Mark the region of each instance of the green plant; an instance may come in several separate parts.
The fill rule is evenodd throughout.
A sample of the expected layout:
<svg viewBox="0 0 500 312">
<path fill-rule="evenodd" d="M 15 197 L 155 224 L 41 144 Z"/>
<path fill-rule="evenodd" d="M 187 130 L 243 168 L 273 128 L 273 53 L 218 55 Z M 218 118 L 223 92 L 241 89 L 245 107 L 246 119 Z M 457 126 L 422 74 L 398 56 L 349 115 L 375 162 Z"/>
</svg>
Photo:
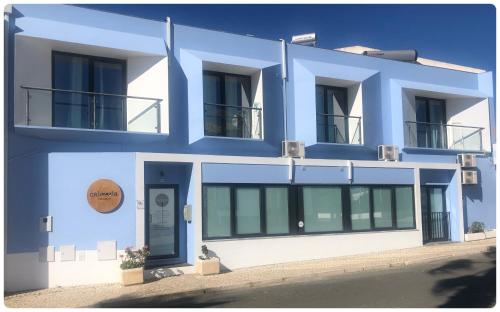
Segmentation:
<svg viewBox="0 0 500 312">
<path fill-rule="evenodd" d="M 120 258 L 122 259 L 122 263 L 120 264 L 120 268 L 124 270 L 128 269 L 139 268 L 144 266 L 146 258 L 150 255 L 150 252 L 147 246 L 145 246 L 142 248 L 137 250 L 133 250 L 129 247 L 128 246 L 125 250 L 125 255 L 121 255 Z"/>
<path fill-rule="evenodd" d="M 485 223 L 476 221 L 472 223 L 469 229 L 469 232 L 472 233 L 477 233 L 484 232 L 485 228 L 484 224 Z"/>
</svg>

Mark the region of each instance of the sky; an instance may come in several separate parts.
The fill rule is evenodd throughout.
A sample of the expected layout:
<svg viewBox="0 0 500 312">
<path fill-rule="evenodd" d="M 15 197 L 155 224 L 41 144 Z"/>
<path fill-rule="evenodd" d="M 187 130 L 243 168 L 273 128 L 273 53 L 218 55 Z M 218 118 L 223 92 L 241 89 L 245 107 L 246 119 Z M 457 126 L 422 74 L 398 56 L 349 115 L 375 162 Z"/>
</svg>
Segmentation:
<svg viewBox="0 0 500 312">
<path fill-rule="evenodd" d="M 163 21 L 169 15 L 174 23 L 242 34 L 250 34 L 258 37 L 277 40 L 281 38 L 290 41 L 292 35 L 315 32 L 318 39 L 318 46 L 327 49 L 355 45 L 362 45 L 382 49 L 416 49 L 422 57 L 484 69 L 490 71 L 495 69 L 496 23 L 495 6 L 486 4 L 480 5 L 343 5 L 339 4 L 313 5 L 202 5 L 198 4 L 178 5 L 163 4 L 145 5 L 120 4 L 94 5 L 80 5 L 89 8 Z"/>
</svg>

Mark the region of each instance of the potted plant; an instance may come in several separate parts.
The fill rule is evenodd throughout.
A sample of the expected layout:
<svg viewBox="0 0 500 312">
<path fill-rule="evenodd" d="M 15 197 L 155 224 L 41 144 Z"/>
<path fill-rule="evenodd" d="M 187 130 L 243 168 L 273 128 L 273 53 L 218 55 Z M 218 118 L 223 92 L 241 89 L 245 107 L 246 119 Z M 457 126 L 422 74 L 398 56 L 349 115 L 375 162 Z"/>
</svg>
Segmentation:
<svg viewBox="0 0 500 312">
<path fill-rule="evenodd" d="M 469 241 L 484 239 L 486 238 L 485 231 L 485 227 L 483 222 L 474 221 L 471 225 L 469 229 L 469 233 L 467 234 L 466 235 L 466 240 Z"/>
<path fill-rule="evenodd" d="M 122 285 L 126 286 L 138 284 L 142 284 L 144 281 L 144 266 L 146 258 L 148 257 L 150 253 L 148 248 L 149 247 L 145 246 L 137 250 L 132 250 L 129 246 L 125 250 L 125 255 L 121 255 L 122 262 L 120 266 L 122 270 Z"/>
<path fill-rule="evenodd" d="M 202 245 L 201 250 L 203 255 L 198 257 L 195 267 L 196 267 L 196 272 L 202 275 L 206 275 L 219 274 L 220 270 L 220 263 L 219 258 L 215 257 L 210 257 L 208 253 L 208 249 L 206 245 Z"/>
</svg>

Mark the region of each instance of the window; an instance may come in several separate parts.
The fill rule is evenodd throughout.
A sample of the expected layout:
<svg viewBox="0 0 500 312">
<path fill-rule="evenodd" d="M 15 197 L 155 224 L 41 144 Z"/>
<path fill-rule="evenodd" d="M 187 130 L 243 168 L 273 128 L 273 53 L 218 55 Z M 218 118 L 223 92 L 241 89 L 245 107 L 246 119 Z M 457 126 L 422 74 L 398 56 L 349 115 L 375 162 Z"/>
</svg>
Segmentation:
<svg viewBox="0 0 500 312">
<path fill-rule="evenodd" d="M 204 131 L 206 136 L 218 136 L 231 137 L 250 138 L 254 137 L 256 127 L 260 127 L 260 108 L 253 107 L 251 92 L 251 78 L 247 76 L 208 71 L 204 71 L 203 76 L 204 119 Z"/>
<path fill-rule="evenodd" d="M 289 218 L 288 187 L 268 187 L 265 189 L 265 193 L 266 221 L 266 234 L 284 234 L 289 233 Z"/>
<path fill-rule="evenodd" d="M 370 208 L 370 189 L 367 187 L 361 187 L 353 186 L 350 190 L 351 223 L 352 230 L 367 230 L 371 229 Z"/>
<path fill-rule="evenodd" d="M 342 210 L 341 187 L 303 187 L 304 226 L 304 232 L 318 232 L 343 231 Z"/>
<path fill-rule="evenodd" d="M 419 97 L 415 97 L 416 112 L 417 134 L 417 143 L 418 147 L 435 148 L 447 148 L 446 126 L 446 109 L 445 111 L 446 104 L 444 100 Z"/>
<path fill-rule="evenodd" d="M 392 217 L 392 190 L 389 188 L 372 188 L 373 196 L 373 212 L 374 224 L 375 228 L 387 228 L 393 226 Z"/>
<path fill-rule="evenodd" d="M 260 202 L 260 188 L 236 188 L 236 209 L 235 213 L 236 217 L 236 234 L 242 235 L 249 234 L 254 234 L 261 233 Z"/>
<path fill-rule="evenodd" d="M 228 184 L 224 185 L 212 184 L 204 184 L 203 189 L 203 239 L 214 239 L 238 237 L 256 237 L 270 235 L 284 235 L 345 232 L 409 229 L 415 229 L 415 216 L 413 186 L 400 185 L 396 186 L 326 185 L 286 185 Z"/>
<path fill-rule="evenodd" d="M 107 94 L 126 95 L 126 78 L 125 61 L 112 59 L 58 52 L 53 51 L 52 64 L 53 89 L 64 90 L 66 91 L 53 91 L 53 127 L 89 128 L 115 130 L 126 130 L 125 98 L 119 96 L 103 95 Z"/>
<path fill-rule="evenodd" d="M 415 227 L 414 216 L 414 209 L 413 188 L 408 186 L 402 187 L 395 187 L 396 211 L 397 221 L 396 219 L 397 228 L 411 228 Z"/>
<path fill-rule="evenodd" d="M 317 136 L 318 142 L 340 143 L 349 144 L 349 126 L 348 115 L 349 115 L 347 99 L 347 89 L 320 85 L 316 85 L 316 99 L 317 121 Z"/>
<path fill-rule="evenodd" d="M 203 224 L 204 236 L 209 237 L 227 237 L 231 236 L 230 201 L 230 187 L 224 186 L 204 186 L 203 206 L 206 208 L 203 211 Z"/>
</svg>

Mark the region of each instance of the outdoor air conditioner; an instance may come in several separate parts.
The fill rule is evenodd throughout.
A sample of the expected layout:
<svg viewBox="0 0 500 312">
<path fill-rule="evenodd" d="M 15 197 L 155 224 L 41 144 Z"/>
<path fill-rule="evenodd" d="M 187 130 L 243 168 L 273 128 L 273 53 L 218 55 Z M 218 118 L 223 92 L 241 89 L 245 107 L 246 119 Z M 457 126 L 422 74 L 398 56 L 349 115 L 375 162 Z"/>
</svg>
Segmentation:
<svg viewBox="0 0 500 312">
<path fill-rule="evenodd" d="M 305 151 L 304 142 L 298 141 L 282 141 L 282 156 L 285 157 L 304 158 L 305 156 Z"/>
<path fill-rule="evenodd" d="M 461 166 L 463 168 L 468 168 L 475 167 L 477 166 L 476 157 L 474 154 L 458 154 L 457 157 L 457 161 Z"/>
<path fill-rule="evenodd" d="M 477 184 L 477 171 L 473 170 L 463 170 L 462 173 L 462 184 Z"/>
<path fill-rule="evenodd" d="M 397 146 L 395 145 L 379 145 L 378 148 L 378 160 L 391 161 L 398 161 L 399 159 L 399 150 Z"/>
</svg>

